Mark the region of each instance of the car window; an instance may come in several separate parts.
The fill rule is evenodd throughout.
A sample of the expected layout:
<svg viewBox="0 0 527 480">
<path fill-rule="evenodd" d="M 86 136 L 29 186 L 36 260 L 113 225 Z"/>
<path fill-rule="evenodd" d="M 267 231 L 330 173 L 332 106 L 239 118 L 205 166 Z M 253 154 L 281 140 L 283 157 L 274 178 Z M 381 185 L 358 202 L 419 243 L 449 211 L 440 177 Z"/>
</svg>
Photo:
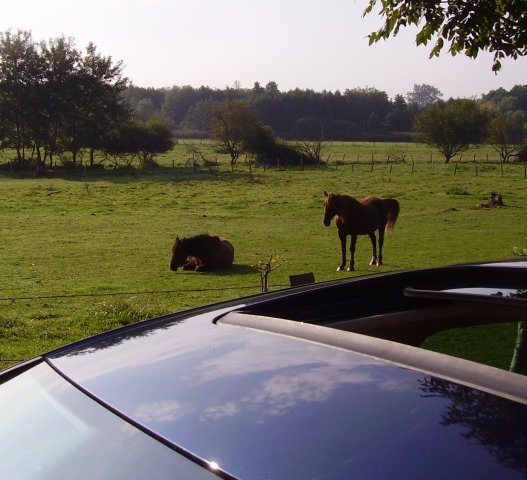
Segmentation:
<svg viewBox="0 0 527 480">
<path fill-rule="evenodd" d="M 213 479 L 217 476 L 147 435 L 104 408 L 67 382 L 43 362 L 2 385 L 0 396 L 0 430 L 9 434 L 0 436 L 0 467 L 1 477 L 22 480 L 40 480 L 64 478 L 87 479 L 119 478 L 134 479 Z"/>
<path fill-rule="evenodd" d="M 505 370 L 510 369 L 515 347 L 518 328 L 517 321 L 497 324 L 479 325 L 445 330 L 434 334 L 426 339 L 421 346 L 422 348 L 473 361 Z"/>
</svg>

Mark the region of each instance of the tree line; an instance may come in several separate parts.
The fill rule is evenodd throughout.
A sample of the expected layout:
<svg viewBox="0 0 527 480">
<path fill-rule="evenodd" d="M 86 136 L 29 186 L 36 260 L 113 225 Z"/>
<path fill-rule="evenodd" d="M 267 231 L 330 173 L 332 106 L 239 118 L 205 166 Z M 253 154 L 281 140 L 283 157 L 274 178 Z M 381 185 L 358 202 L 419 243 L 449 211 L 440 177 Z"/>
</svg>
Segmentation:
<svg viewBox="0 0 527 480">
<path fill-rule="evenodd" d="M 256 111 L 261 121 L 270 126 L 278 137 L 290 140 L 319 138 L 322 129 L 325 139 L 338 141 L 355 140 L 409 140 L 416 117 L 424 108 L 440 100 L 443 95 L 436 87 L 424 84 L 415 84 L 412 91 L 389 98 L 387 93 L 373 88 L 356 88 L 333 92 L 296 89 L 284 92 L 280 91 L 276 82 L 270 81 L 264 87 L 257 82 L 249 90 L 236 85 L 222 89 L 206 87 L 177 86 L 159 89 L 130 86 L 123 92 L 124 97 L 136 113 L 137 117 L 144 120 L 153 117 L 166 119 L 181 137 L 193 137 L 206 135 L 211 108 L 218 103 L 235 100 L 243 101 Z M 485 95 L 477 102 L 505 113 L 518 111 L 527 117 L 527 85 L 517 85 L 510 90 L 498 89 Z"/>
<path fill-rule="evenodd" d="M 125 156 L 135 156 L 143 163 L 150 161 L 154 153 L 172 148 L 172 132 L 166 124 L 156 119 L 141 122 L 134 119 L 133 111 L 122 96 L 129 83 L 122 71 L 122 64 L 100 54 L 91 42 L 83 53 L 75 47 L 73 39 L 62 37 L 39 42 L 34 41 L 30 32 L 25 31 L 9 32 L 0 33 L 0 149 L 12 149 L 15 153 L 14 164 L 19 167 L 37 165 L 41 168 L 56 163 L 58 158 L 63 163 L 79 164 L 84 153 L 89 155 L 88 165 L 94 166 L 94 155 L 96 151 L 103 152 L 104 156 L 117 162 Z"/>
<path fill-rule="evenodd" d="M 15 165 L 53 165 L 58 157 L 62 164 L 78 165 L 83 162 L 83 154 L 89 155 L 86 164 L 93 166 L 95 155 L 117 166 L 138 160 L 142 166 L 155 163 L 155 155 L 171 149 L 176 137 L 209 137 L 216 140 L 221 151 L 229 154 L 233 165 L 242 153 L 251 154 L 258 158 L 280 158 L 321 162 L 324 142 L 335 140 L 395 141 L 419 139 L 436 147 L 448 161 L 471 144 L 487 142 L 495 146 L 504 162 L 519 153 L 524 135 L 527 116 L 527 85 L 517 85 L 510 90 L 500 89 L 492 91 L 478 99 L 442 99 L 442 93 L 433 85 L 415 84 L 413 90 L 390 99 L 386 93 L 373 88 L 358 88 L 332 92 L 295 89 L 282 93 L 273 80 L 263 86 L 256 82 L 249 90 L 237 84 L 221 89 L 188 86 L 156 89 L 131 86 L 122 71 L 122 64 L 100 54 L 91 42 L 83 52 L 76 48 L 73 39 L 61 37 L 35 43 L 30 32 L 0 33 L 0 148 L 15 150 Z"/>
<path fill-rule="evenodd" d="M 232 126 L 230 130 L 231 137 L 238 135 L 238 146 L 243 143 L 240 129 L 249 125 L 245 118 L 248 114 L 240 111 L 249 110 L 279 138 L 295 141 L 302 151 L 320 149 L 320 141 L 422 141 L 436 147 L 447 161 L 473 144 L 488 143 L 494 147 L 504 162 L 521 152 L 526 131 L 527 113 L 527 85 L 516 85 L 509 91 L 502 88 L 491 91 L 478 99 L 456 99 L 442 100 L 442 94 L 436 87 L 425 84 L 415 84 L 413 90 L 404 95 L 399 94 L 391 101 L 386 93 L 372 88 L 347 90 L 343 93 L 297 89 L 282 93 L 274 81 L 262 87 L 257 81 L 251 89 L 244 89 L 237 85 L 223 89 L 195 88 L 189 86 L 158 89 L 129 86 L 122 94 L 140 119 L 161 118 L 168 122 L 180 137 L 210 136 L 221 141 L 234 163 L 240 152 L 234 153 L 229 144 L 234 139 L 218 133 L 218 115 L 230 105 Z M 315 155 L 307 155 L 313 160 L 320 161 L 320 152 Z M 248 148 L 245 153 L 254 153 L 254 149 Z M 261 139 L 264 132 L 257 128 Z M 240 118 L 238 126 L 235 118 L 236 114 Z"/>
<path fill-rule="evenodd" d="M 236 85 L 221 90 L 203 86 L 196 88 L 187 86 L 157 89 L 129 86 L 122 95 L 134 110 L 138 118 L 145 120 L 152 117 L 164 118 L 181 137 L 193 137 L 207 135 L 211 109 L 219 103 L 231 101 L 242 101 L 257 113 L 261 121 L 270 126 L 276 136 L 287 140 L 319 138 L 322 130 L 326 139 L 337 140 L 372 140 L 377 139 L 408 140 L 408 134 L 412 129 L 413 119 L 419 108 L 418 103 L 409 103 L 401 94 L 390 100 L 387 94 L 374 88 L 356 88 L 333 92 L 296 89 L 281 93 L 276 82 L 270 81 L 264 87 L 255 81 L 253 88 L 246 89 Z M 432 99 L 436 99 L 440 92 L 432 86 Z"/>
</svg>

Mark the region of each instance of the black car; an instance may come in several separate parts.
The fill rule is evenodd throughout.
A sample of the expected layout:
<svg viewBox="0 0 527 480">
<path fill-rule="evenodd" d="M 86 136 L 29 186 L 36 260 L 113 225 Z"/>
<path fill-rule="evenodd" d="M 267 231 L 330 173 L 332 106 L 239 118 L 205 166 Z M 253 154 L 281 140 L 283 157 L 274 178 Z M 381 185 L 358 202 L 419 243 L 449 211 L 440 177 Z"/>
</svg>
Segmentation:
<svg viewBox="0 0 527 480">
<path fill-rule="evenodd" d="M 424 341 L 437 332 L 480 325 L 526 321 L 527 261 L 514 262 L 461 265 L 377 275 L 303 286 L 167 315 L 78 342 L 1 372 L 0 379 L 0 477 L 7 479 L 253 479 L 305 480 L 310 479 L 513 479 L 527 477 L 527 376 L 421 348 Z"/>
</svg>

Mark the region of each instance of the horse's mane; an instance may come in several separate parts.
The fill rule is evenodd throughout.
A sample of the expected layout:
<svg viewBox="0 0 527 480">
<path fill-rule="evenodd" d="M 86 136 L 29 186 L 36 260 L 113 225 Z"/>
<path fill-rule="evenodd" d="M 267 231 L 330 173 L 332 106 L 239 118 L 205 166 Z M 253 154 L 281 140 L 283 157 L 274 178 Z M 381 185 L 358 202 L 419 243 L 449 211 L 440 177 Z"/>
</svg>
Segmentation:
<svg viewBox="0 0 527 480">
<path fill-rule="evenodd" d="M 331 195 L 336 199 L 338 205 L 344 206 L 345 205 L 360 205 L 361 203 L 360 201 L 349 195 L 345 194 L 336 193 Z"/>
<path fill-rule="evenodd" d="M 199 240 L 206 239 L 211 237 L 211 235 L 207 233 L 202 233 L 190 237 L 186 237 L 181 240 L 190 241 L 194 241 Z"/>
<path fill-rule="evenodd" d="M 186 237 L 179 240 L 188 248 L 194 248 L 198 247 L 199 248 L 205 245 L 210 245 L 210 242 L 216 241 L 218 237 L 211 235 L 207 233 L 202 233 L 190 237 Z"/>
</svg>

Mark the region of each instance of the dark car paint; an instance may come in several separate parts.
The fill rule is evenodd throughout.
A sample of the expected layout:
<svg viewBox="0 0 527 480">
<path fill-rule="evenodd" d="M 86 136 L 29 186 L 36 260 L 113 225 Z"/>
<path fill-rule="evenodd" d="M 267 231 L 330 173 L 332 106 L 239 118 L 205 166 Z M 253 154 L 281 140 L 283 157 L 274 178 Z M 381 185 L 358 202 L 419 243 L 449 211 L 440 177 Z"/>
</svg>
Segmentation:
<svg viewBox="0 0 527 480">
<path fill-rule="evenodd" d="M 282 478 L 291 480 L 313 478 L 337 479 L 348 478 L 482 478 L 524 478 L 527 468 L 526 447 L 527 407 L 507 400 L 364 356 L 293 338 L 263 333 L 249 329 L 216 325 L 213 321 L 220 311 L 145 330 L 143 334 L 79 348 L 51 360 L 56 368 L 112 407 L 186 451 L 208 462 L 215 462 L 233 477 L 252 479 Z M 495 435 L 505 423 L 508 435 Z"/>
<path fill-rule="evenodd" d="M 197 480 L 211 480 L 218 477 L 208 469 L 166 447 L 134 425 L 127 423 L 107 409 L 103 408 L 60 376 L 44 362 L 40 362 L 2 386 L 0 398 L 2 434 L 0 438 L 0 475 L 2 479 L 25 480 L 53 480 L 62 479 L 91 480 L 95 479 L 162 480 L 174 478 L 174 471 L 181 478 Z"/>
<path fill-rule="evenodd" d="M 527 474 L 527 407 L 523 404 L 378 359 L 303 339 L 218 323 L 217 319 L 230 310 L 269 314 L 300 321 L 323 324 L 342 315 L 342 310 L 377 312 L 428 303 L 420 299 L 408 299 L 400 293 L 405 286 L 450 285 L 455 278 L 471 278 L 470 286 L 481 283 L 505 286 L 525 280 L 525 271 L 515 274 L 500 264 L 491 266 L 462 266 L 386 275 L 321 284 L 237 300 L 163 317 L 95 337 L 50 353 L 44 357 L 59 373 L 96 399 L 162 441 L 206 466 L 211 461 L 220 465 L 220 476 L 251 479 L 446 478 L 525 478 Z M 375 300 L 375 289 L 385 286 L 382 304 Z M 3 375 L 15 376 L 15 369 Z"/>
</svg>

